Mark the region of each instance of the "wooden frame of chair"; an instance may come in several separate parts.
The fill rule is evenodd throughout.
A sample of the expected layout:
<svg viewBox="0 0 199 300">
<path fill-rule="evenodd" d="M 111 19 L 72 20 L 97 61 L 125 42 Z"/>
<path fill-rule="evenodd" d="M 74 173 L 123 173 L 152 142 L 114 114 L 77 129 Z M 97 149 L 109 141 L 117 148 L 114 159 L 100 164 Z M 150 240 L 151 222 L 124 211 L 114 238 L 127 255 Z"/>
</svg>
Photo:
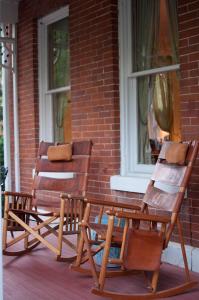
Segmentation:
<svg viewBox="0 0 199 300">
<path fill-rule="evenodd" d="M 104 214 L 108 209 L 112 212 L 125 211 L 140 211 L 141 207 L 136 205 L 123 203 L 119 202 L 115 202 L 103 200 L 89 199 L 85 199 L 86 206 L 84 216 L 82 222 L 80 223 L 81 229 L 81 233 L 78 247 L 77 252 L 77 257 L 70 267 L 73 270 L 81 273 L 87 275 L 92 275 L 97 285 L 98 279 L 99 271 L 97 271 L 94 260 L 94 256 L 98 254 L 101 250 L 105 249 L 106 243 L 105 243 L 107 227 L 107 224 L 101 224 L 102 218 Z M 121 233 L 122 231 L 120 225 L 121 220 L 119 217 L 113 228 L 115 232 L 114 233 L 114 238 L 111 244 L 113 246 L 120 247 L 122 242 Z M 91 223 L 90 221 L 91 209 L 93 205 L 99 208 L 99 213 L 97 217 L 97 223 Z M 106 277 L 120 276 L 121 274 L 125 275 L 127 272 L 120 270 L 114 270 L 106 273 Z M 90 270 L 81 266 L 89 261 L 90 265 Z M 91 239 L 91 230 L 95 231 L 96 235 L 95 239 Z M 95 246 L 95 249 L 94 249 L 90 247 Z M 132 271 L 128 272 L 128 273 L 132 273 Z"/>
<path fill-rule="evenodd" d="M 108 298 L 115 299 L 150 299 L 163 298 L 183 293 L 197 285 L 198 282 L 191 280 L 187 260 L 183 236 L 182 227 L 179 216 L 180 207 L 184 198 L 185 192 L 191 173 L 194 161 L 198 152 L 198 142 L 189 143 L 189 149 L 186 158 L 186 164 L 181 169 L 181 179 L 179 182 L 178 192 L 171 195 L 154 187 L 157 173 L 150 182 L 146 193 L 144 197 L 141 212 L 137 212 L 113 211 L 108 211 L 108 225 L 104 247 L 104 253 L 100 272 L 96 273 L 95 264 L 90 250 L 90 245 L 89 241 L 86 237 L 86 231 L 83 225 L 84 242 L 85 242 L 94 281 L 94 286 L 92 293 Z M 185 275 L 185 283 L 162 291 L 157 291 L 157 287 L 160 269 L 162 251 L 168 246 L 175 224 L 177 224 L 178 231 L 184 265 Z M 153 274 L 150 286 L 150 292 L 143 294 L 127 294 L 111 291 L 104 288 L 107 275 L 107 263 L 112 263 L 117 264 L 121 267 L 121 271 L 124 273 L 130 270 L 136 270 L 142 272 L 151 271 Z M 114 221 L 116 217 L 125 219 L 125 225 L 123 229 L 120 257 L 119 259 L 110 259 L 109 254 L 111 245 L 114 239 Z M 149 214 L 149 206 L 157 208 L 164 208 L 167 212 L 170 211 L 170 216 Z M 148 230 L 140 228 L 142 221 L 147 222 L 148 226 Z M 146 256 L 143 263 L 140 258 L 144 257 L 142 254 Z M 139 239 L 143 244 L 135 243 Z M 129 221 L 133 226 L 129 229 Z M 166 163 L 165 168 L 171 168 Z M 168 203 L 172 206 L 168 210 Z M 139 245 L 146 245 L 147 247 L 142 247 Z M 152 248 L 147 248 L 148 244 Z M 157 228 L 160 223 L 160 229 Z M 163 203 L 163 207 L 159 204 Z"/>
<path fill-rule="evenodd" d="M 76 251 L 76 246 L 63 235 L 80 234 L 79 223 L 83 219 L 84 205 L 84 201 L 87 184 L 87 179 L 92 143 L 91 141 L 77 141 L 72 143 L 72 159 L 69 161 L 50 161 L 45 157 L 47 153 L 48 148 L 52 143 L 41 142 L 38 153 L 38 157 L 36 163 L 36 174 L 33 180 L 33 190 L 32 194 L 19 193 L 13 192 L 5 192 L 5 205 L 3 231 L 3 254 L 8 255 L 22 255 L 34 249 L 39 243 L 43 243 L 47 247 L 57 256 L 57 260 L 73 260 L 77 255 L 67 258 L 62 257 L 62 244 L 64 243 Z M 56 207 L 52 207 L 55 203 L 49 203 L 45 201 L 35 201 L 37 191 L 59 192 L 61 194 Z M 66 178 L 62 179 L 45 177 L 46 172 L 73 172 L 73 178 Z M 16 244 L 24 239 L 24 249 L 15 251 L 7 249 Z M 10 230 L 11 232 L 20 231 L 25 231 L 8 242 L 7 234 Z M 51 234 L 55 235 L 57 239 L 57 246 L 55 246 L 45 238 Z M 45 211 L 39 211 L 38 208 L 40 204 Z M 34 219 L 35 226 L 31 226 Z M 58 224 L 53 224 L 56 220 Z M 45 175 L 41 175 L 43 171 Z"/>
</svg>

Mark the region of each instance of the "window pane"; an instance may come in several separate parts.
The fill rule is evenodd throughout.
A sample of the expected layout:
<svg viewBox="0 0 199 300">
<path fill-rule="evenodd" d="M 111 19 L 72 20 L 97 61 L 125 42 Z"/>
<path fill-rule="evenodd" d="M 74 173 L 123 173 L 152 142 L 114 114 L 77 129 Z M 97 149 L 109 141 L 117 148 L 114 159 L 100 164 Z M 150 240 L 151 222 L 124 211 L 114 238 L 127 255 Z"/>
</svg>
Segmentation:
<svg viewBox="0 0 199 300">
<path fill-rule="evenodd" d="M 133 72 L 141 71 L 170 65 L 178 63 L 178 37 L 177 14 L 177 7 L 176 0 L 169 1 L 165 0 L 153 1 L 155 0 L 132 0 L 132 21 L 133 51 Z"/>
<path fill-rule="evenodd" d="M 179 94 L 179 83 L 178 74 L 175 72 L 169 72 L 167 73 L 163 73 L 147 76 L 137 78 L 137 85 L 138 129 L 138 163 L 145 164 L 155 164 L 163 140 L 170 140 L 179 141 L 181 140 L 180 121 Z"/>
<path fill-rule="evenodd" d="M 60 92 L 62 93 L 57 93 L 53 95 L 53 119 L 54 137 L 54 141 L 59 142 L 70 142 L 71 140 L 71 112 L 70 93 L 68 92 Z"/>
<path fill-rule="evenodd" d="M 49 79 L 49 89 L 53 89 L 63 87 L 69 85 L 70 80 L 69 67 L 69 47 L 68 24 L 68 17 L 49 25 L 48 28 L 48 57 Z"/>
</svg>

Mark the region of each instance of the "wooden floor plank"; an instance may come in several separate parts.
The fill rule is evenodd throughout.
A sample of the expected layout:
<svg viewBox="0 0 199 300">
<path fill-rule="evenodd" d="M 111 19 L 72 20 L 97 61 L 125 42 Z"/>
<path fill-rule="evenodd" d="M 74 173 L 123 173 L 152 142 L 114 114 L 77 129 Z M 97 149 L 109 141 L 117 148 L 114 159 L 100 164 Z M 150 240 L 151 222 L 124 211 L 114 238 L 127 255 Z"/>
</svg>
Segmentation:
<svg viewBox="0 0 199 300">
<path fill-rule="evenodd" d="M 4 300 L 57 300 L 55 299 L 64 300 L 95 300 L 104 299 L 90 293 L 90 289 L 93 287 L 93 283 L 92 279 L 88 277 L 75 272 L 69 269 L 69 263 L 61 262 L 57 262 L 53 253 L 41 245 L 35 250 L 28 254 L 21 257 L 8 257 L 4 256 Z M 107 279 L 106 287 L 112 290 L 115 290 L 126 293 L 133 291 L 137 293 L 142 292 L 146 292 L 146 286 L 142 276 L 131 275 L 131 276 L 120 277 L 112 279 Z M 183 269 L 166 264 L 164 264 L 161 269 L 159 285 L 159 289 L 171 287 L 183 282 L 184 274 Z M 185 294 L 169 298 L 170 299 L 190 300 L 199 299 L 199 287 Z M 191 274 L 195 279 L 199 281 L 199 274 Z"/>
</svg>

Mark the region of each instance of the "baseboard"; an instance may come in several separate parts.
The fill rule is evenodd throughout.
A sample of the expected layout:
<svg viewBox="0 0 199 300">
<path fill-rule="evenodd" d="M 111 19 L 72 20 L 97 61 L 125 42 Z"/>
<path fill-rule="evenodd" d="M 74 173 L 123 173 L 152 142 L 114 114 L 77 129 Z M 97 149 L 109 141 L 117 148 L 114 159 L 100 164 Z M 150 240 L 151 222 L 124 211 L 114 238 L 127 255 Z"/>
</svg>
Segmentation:
<svg viewBox="0 0 199 300">
<path fill-rule="evenodd" d="M 184 267 L 183 259 L 181 249 L 180 243 L 170 242 L 168 247 L 167 248 L 164 252 L 162 256 L 162 261 L 165 262 L 181 267 Z M 199 272 L 199 248 L 197 248 L 187 245 L 185 245 L 186 252 L 188 264 L 190 270 L 195 272 Z"/>
</svg>

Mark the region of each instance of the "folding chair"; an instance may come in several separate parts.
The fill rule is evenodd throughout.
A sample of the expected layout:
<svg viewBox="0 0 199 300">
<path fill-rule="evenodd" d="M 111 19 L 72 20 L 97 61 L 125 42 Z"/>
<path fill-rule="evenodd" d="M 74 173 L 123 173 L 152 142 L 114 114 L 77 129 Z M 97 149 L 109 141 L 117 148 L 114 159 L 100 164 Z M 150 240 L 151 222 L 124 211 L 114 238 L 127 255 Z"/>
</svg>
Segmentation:
<svg viewBox="0 0 199 300">
<path fill-rule="evenodd" d="M 39 146 L 38 155 L 36 161 L 35 174 L 33 180 L 33 186 L 31 194 L 15 192 L 5 192 L 5 203 L 3 233 L 3 254 L 8 255 L 22 255 L 32 250 L 40 243 L 42 243 L 56 254 L 58 260 L 68 260 L 62 256 L 62 246 L 64 242 L 71 248 L 76 251 L 76 245 L 64 236 L 74 234 L 79 235 L 79 222 L 83 219 L 84 201 L 87 185 L 88 171 L 92 145 L 91 141 L 76 141 L 70 144 L 55 145 L 55 144 L 42 141 Z M 56 247 L 53 242 L 45 239 L 51 234 L 56 235 Z M 12 238 L 8 238 L 8 232 L 11 232 Z M 14 244 L 14 250 L 11 249 Z"/>
<path fill-rule="evenodd" d="M 109 211 L 108 225 L 101 268 L 99 275 L 96 271 L 94 260 L 89 252 L 89 259 L 91 266 L 95 283 L 95 287 L 91 290 L 94 294 L 113 299 L 148 299 L 163 298 L 176 295 L 184 292 L 195 286 L 197 282 L 191 280 L 189 272 L 185 249 L 181 222 L 179 216 L 180 209 L 183 201 L 192 170 L 194 161 L 196 158 L 198 150 L 198 142 L 195 141 L 190 143 L 176 143 L 168 142 L 162 145 L 162 149 L 155 167 L 155 169 L 143 200 L 141 212 L 136 213 L 123 211 L 119 212 Z M 175 225 L 177 226 L 184 264 L 186 281 L 182 284 L 165 290 L 157 291 L 157 285 L 160 271 L 161 261 L 161 257 L 163 250 L 167 248 Z M 145 275 L 151 272 L 152 278 L 150 281 L 150 292 L 143 294 L 125 294 L 108 290 L 104 288 L 107 275 L 107 264 L 116 263 L 120 266 L 124 273 L 132 270 L 140 272 Z M 110 248 L 114 238 L 114 218 L 125 219 L 125 224 L 122 235 L 121 253 L 119 258 L 114 260 L 109 257 Z M 84 229 L 86 248 L 89 250 L 90 246 Z"/>
<path fill-rule="evenodd" d="M 113 212 L 123 211 L 130 212 L 140 211 L 141 207 L 136 205 L 110 201 L 104 200 L 89 199 L 85 199 L 86 206 L 84 216 L 82 222 L 80 223 L 81 227 L 81 233 L 78 247 L 77 252 L 77 257 L 75 261 L 71 264 L 71 269 L 86 275 L 92 275 L 97 281 L 97 277 L 100 271 L 97 271 L 96 262 L 100 265 L 102 256 L 104 250 L 106 245 L 105 240 L 106 240 L 107 224 L 108 219 L 107 216 L 106 211 L 109 210 Z M 122 235 L 124 223 L 122 219 L 115 218 L 114 223 L 114 229 L 112 234 L 111 249 L 112 255 L 111 263 L 114 264 L 115 258 L 125 249 L 120 250 L 122 239 Z M 110 270 L 106 272 L 107 277 L 113 276 L 117 276 L 125 273 L 121 270 Z M 90 263 L 90 268 L 83 266 L 89 261 Z"/>
</svg>

